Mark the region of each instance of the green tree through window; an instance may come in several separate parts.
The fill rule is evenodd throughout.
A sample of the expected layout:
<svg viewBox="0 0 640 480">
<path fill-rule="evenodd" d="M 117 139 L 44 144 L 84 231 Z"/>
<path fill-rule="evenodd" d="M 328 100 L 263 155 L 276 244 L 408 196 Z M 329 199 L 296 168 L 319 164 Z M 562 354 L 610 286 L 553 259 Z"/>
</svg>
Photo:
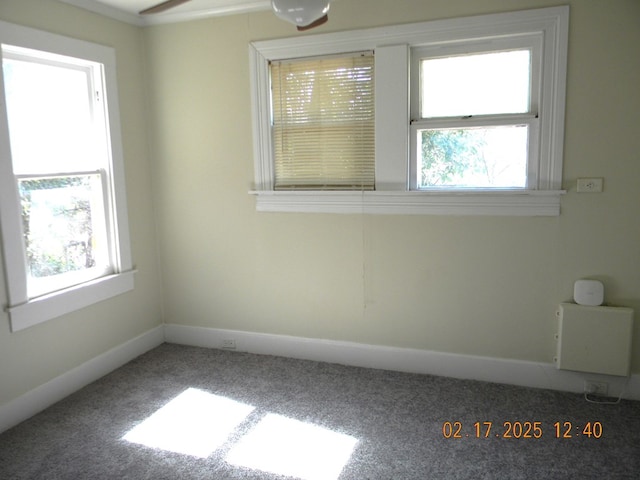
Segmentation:
<svg viewBox="0 0 640 480">
<path fill-rule="evenodd" d="M 99 175 L 84 175 L 78 176 L 24 179 L 18 183 L 22 206 L 22 220 L 28 268 L 32 277 L 44 277 L 93 267 L 96 263 L 93 253 L 94 242 L 91 201 L 92 180 Z M 31 228 L 35 223 L 40 228 Z"/>
</svg>

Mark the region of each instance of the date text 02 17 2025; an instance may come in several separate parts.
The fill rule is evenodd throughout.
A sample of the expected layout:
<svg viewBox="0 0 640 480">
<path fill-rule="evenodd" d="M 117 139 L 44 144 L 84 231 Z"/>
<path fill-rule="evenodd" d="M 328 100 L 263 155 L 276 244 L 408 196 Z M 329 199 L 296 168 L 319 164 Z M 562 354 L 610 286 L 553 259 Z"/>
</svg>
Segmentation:
<svg viewBox="0 0 640 480">
<path fill-rule="evenodd" d="M 444 421 L 442 427 L 442 436 L 447 439 L 482 438 L 529 439 L 539 439 L 543 437 L 543 423 L 538 421 L 506 421 L 501 424 L 494 425 L 493 421 L 474 422 L 471 428 L 465 428 L 461 421 Z M 600 439 L 603 434 L 603 427 L 600 421 L 590 421 L 578 424 L 568 421 L 557 421 L 552 424 L 552 438 L 567 439 L 582 437 Z"/>
</svg>

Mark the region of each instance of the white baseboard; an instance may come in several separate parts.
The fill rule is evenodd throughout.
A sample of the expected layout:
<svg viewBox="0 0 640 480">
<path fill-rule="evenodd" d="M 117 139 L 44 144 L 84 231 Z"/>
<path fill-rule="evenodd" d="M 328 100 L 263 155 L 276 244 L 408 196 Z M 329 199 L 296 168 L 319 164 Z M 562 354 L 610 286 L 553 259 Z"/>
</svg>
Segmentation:
<svg viewBox="0 0 640 480">
<path fill-rule="evenodd" d="M 622 392 L 625 399 L 640 400 L 640 375 L 635 374 L 630 377 L 616 377 L 559 370 L 552 364 L 493 358 L 414 349 L 389 347 L 318 339 L 168 324 L 157 327 L 98 356 L 5 404 L 0 406 L 0 433 L 18 424 L 60 400 L 164 342 L 219 349 L 227 339 L 235 340 L 237 351 L 280 356 L 371 368 L 426 374 L 572 392 L 582 392 L 585 379 L 609 382 L 609 394 L 616 397 Z"/>
<path fill-rule="evenodd" d="M 125 364 L 140 355 L 158 346 L 164 342 L 164 331 L 163 326 L 158 326 L 86 362 L 5 404 L 0 406 L 0 433 L 12 427 L 36 414 L 74 392 Z"/>
<path fill-rule="evenodd" d="M 297 358 L 355 366 L 467 379 L 522 386 L 580 393 L 584 391 L 584 380 L 604 381 L 609 384 L 609 395 L 616 397 L 622 393 L 623 398 L 640 400 L 640 375 L 633 375 L 628 378 L 559 370 L 553 364 L 457 354 L 423 350 L 370 345 L 347 342 L 199 327 L 165 324 L 165 342 L 220 349 L 224 340 L 230 339 L 235 341 L 237 351 Z"/>
</svg>

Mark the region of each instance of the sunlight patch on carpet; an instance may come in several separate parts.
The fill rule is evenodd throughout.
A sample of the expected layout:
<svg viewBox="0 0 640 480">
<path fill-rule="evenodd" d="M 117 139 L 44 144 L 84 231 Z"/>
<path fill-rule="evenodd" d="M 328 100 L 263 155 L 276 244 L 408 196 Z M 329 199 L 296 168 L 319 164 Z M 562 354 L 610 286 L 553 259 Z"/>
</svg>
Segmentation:
<svg viewBox="0 0 640 480">
<path fill-rule="evenodd" d="M 246 467 L 276 474 L 295 477 L 305 480 L 336 480 L 347 463 L 358 441 L 356 438 L 321 427 L 274 414 L 267 414 L 257 425 L 236 444 L 226 457 L 226 461 L 233 465 Z"/>
<path fill-rule="evenodd" d="M 127 433 L 122 439 L 130 442 L 178 453 L 205 458 L 222 445 L 235 428 L 253 411 L 254 407 L 230 399 L 193 388 L 189 388 L 183 392 Z"/>
</svg>

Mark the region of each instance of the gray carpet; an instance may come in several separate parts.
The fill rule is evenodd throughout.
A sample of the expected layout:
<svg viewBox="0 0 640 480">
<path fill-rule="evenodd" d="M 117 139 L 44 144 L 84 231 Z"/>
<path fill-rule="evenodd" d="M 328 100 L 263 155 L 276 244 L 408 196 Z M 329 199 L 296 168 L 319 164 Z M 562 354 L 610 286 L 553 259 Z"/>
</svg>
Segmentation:
<svg viewBox="0 0 640 480">
<path fill-rule="evenodd" d="M 617 405 L 588 404 L 581 395 L 413 374 L 400 373 L 265 356 L 164 344 L 1 435 L 0 440 L 0 479 L 271 479 L 300 478 L 305 480 L 442 479 L 493 479 L 640 478 L 640 402 L 624 401 Z M 184 397 L 188 391 L 204 402 L 204 413 L 198 413 L 199 406 L 188 407 L 198 420 L 182 417 L 177 426 L 184 429 L 171 435 L 182 449 L 185 434 L 201 443 L 218 439 L 198 454 L 171 452 L 162 436 L 168 429 L 165 423 L 151 436 L 156 448 L 139 443 L 133 432 L 142 430 L 145 420 L 166 405 L 154 418 Z M 461 422 L 460 438 L 444 438 L 443 423 L 449 421 L 454 426 Z M 571 438 L 556 438 L 554 422 L 571 423 Z M 491 434 L 485 439 L 486 425 L 481 424 L 480 438 L 476 438 L 474 422 L 492 422 Z M 504 438 L 504 421 L 516 424 L 511 433 L 518 438 Z M 595 422 L 591 437 L 579 434 L 587 422 Z M 526 422 L 540 422 L 536 430 L 520 431 Z M 320 466 L 332 466 L 325 474 Z M 194 430 L 185 430 L 189 423 Z"/>
</svg>

